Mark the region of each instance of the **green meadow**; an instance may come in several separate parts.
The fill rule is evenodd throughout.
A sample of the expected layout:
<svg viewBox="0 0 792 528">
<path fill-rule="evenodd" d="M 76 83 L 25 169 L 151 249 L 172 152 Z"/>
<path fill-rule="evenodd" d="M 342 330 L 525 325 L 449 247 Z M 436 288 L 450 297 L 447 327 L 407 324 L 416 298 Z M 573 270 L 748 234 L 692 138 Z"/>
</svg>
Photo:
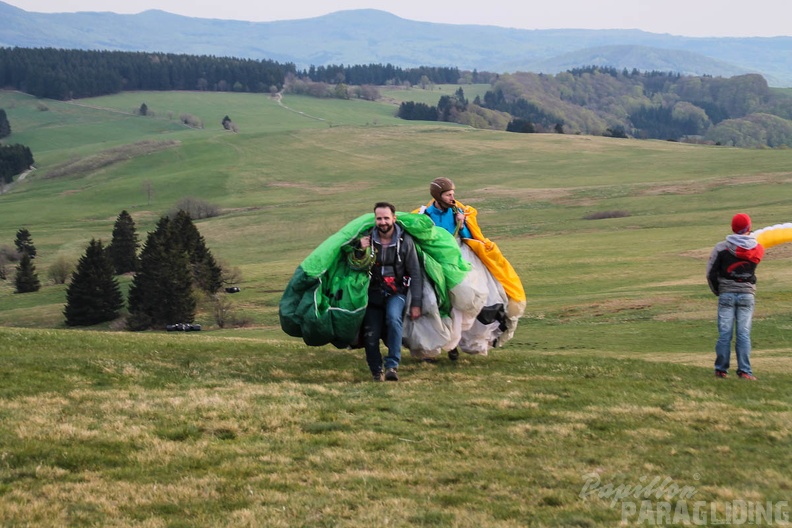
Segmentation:
<svg viewBox="0 0 792 528">
<path fill-rule="evenodd" d="M 385 103 L 223 93 L 132 93 L 70 102 L 42 101 L 16 92 L 0 92 L 13 132 L 6 142 L 27 144 L 33 152 L 37 168 L 0 194 L 0 246 L 12 246 L 18 228 L 27 227 L 39 253 L 34 262 L 43 286 L 37 293 L 14 294 L 13 277 L 0 283 L 0 526 L 23 526 L 514 527 L 757 524 L 787 520 L 792 479 L 792 245 L 771 247 L 760 267 L 751 360 L 758 382 L 713 378 L 716 302 L 705 283 L 705 264 L 713 245 L 727 235 L 733 213 L 748 212 L 756 228 L 792 221 L 792 150 L 757 150 L 555 134 L 512 134 L 439 123 L 404 122 L 393 117 L 400 100 L 434 103 L 457 86 L 429 90 L 381 89 Z M 308 346 L 280 331 L 277 302 L 296 267 L 324 239 L 384 199 L 406 213 L 429 201 L 428 182 L 441 175 L 455 180 L 459 201 L 476 207 L 483 232 L 500 246 L 523 280 L 528 305 L 512 340 L 486 357 L 470 356 L 425 365 L 404 354 L 399 383 L 371 384 L 362 351 Z M 227 296 L 236 325 L 219 329 L 207 304 L 199 305 L 200 333 L 126 332 L 118 321 L 85 330 L 64 326 L 65 286 L 47 281 L 47 270 L 61 256 L 76 262 L 92 237 L 109 242 L 116 217 L 124 209 L 133 216 L 142 242 L 160 217 L 189 196 L 217 205 L 222 214 L 195 222 L 217 260 L 239 272 L 240 293 Z M 178 118 L 186 113 L 201 120 L 204 128 L 187 128 Z M 224 115 L 236 122 L 238 134 L 222 129 Z M 470 100 L 486 88 L 462 87 Z M 149 116 L 134 113 L 145 102 Z M 132 278 L 119 278 L 125 292 Z"/>
</svg>

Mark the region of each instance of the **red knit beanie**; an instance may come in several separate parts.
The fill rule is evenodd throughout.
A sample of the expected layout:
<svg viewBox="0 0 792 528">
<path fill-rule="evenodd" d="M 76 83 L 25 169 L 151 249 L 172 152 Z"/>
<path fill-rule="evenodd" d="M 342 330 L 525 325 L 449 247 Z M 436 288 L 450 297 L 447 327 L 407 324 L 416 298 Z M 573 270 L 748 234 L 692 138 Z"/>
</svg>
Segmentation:
<svg viewBox="0 0 792 528">
<path fill-rule="evenodd" d="M 743 213 L 739 213 L 733 216 L 731 225 L 734 233 L 739 234 L 748 234 L 751 230 L 751 220 L 748 214 Z"/>
</svg>

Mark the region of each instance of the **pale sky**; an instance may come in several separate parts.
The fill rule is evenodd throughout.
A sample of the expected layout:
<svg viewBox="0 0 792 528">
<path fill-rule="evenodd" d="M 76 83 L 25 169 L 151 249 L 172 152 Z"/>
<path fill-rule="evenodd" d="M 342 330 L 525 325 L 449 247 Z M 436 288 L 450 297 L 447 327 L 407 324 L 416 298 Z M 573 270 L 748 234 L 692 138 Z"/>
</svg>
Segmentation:
<svg viewBox="0 0 792 528">
<path fill-rule="evenodd" d="M 717 0 L 531 0 L 513 0 L 490 4 L 486 1 L 464 2 L 456 0 L 166 0 L 0 0 L 29 12 L 47 12 L 106 11 L 124 14 L 138 13 L 152 8 L 190 17 L 253 21 L 269 21 L 311 18 L 342 10 L 371 8 L 386 11 L 408 20 L 453 24 L 476 24 L 525 29 L 638 29 L 654 33 L 667 33 L 681 36 L 704 37 L 792 36 L 792 0 L 756 0 L 745 2 Z"/>
</svg>

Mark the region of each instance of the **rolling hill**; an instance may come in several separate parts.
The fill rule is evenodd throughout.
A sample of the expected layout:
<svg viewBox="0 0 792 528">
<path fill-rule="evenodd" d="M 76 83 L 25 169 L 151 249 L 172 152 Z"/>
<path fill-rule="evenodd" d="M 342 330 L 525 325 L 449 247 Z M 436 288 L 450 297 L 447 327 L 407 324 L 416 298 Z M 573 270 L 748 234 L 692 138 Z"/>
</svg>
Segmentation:
<svg viewBox="0 0 792 528">
<path fill-rule="evenodd" d="M 10 526 L 457 526 L 461 528 L 646 524 L 647 504 L 658 512 L 648 523 L 664 525 L 685 506 L 698 524 L 727 524 L 725 512 L 751 508 L 746 525 L 768 510 L 785 523 L 790 485 L 790 302 L 792 252 L 783 245 L 769 249 L 761 265 L 751 364 L 760 382 L 713 378 L 716 300 L 705 284 L 704 267 L 712 245 L 726 235 L 733 212 L 748 211 L 757 227 L 790 220 L 792 149 L 744 149 L 564 134 L 511 134 L 441 123 L 399 121 L 392 103 L 226 92 L 131 92 L 77 101 L 42 100 L 18 92 L 0 91 L 0 107 L 7 109 L 15 140 L 33 147 L 38 169 L 0 198 L 0 247 L 12 244 L 17 228 L 28 227 L 37 248 L 36 266 L 44 284 L 37 293 L 14 294 L 12 280 L 0 281 L 0 524 Z M 515 266 L 527 288 L 528 306 L 513 340 L 489 354 L 430 364 L 404 356 L 399 383 L 370 384 L 362 350 L 307 346 L 278 328 L 278 300 L 295 267 L 322 241 L 383 198 L 408 211 L 428 200 L 428 183 L 438 175 L 451 175 L 461 200 L 477 208 L 481 226 Z M 64 286 L 46 280 L 46 271 L 60 256 L 75 261 L 92 237 L 108 239 L 119 210 L 130 211 L 142 236 L 179 200 L 189 195 L 219 205 L 222 214 L 196 223 L 214 255 L 240 271 L 240 292 L 228 296 L 234 324 L 219 329 L 205 305 L 198 314 L 202 332 L 122 332 L 112 325 L 67 330 L 63 324 Z M 86 163 L 148 140 L 164 148 L 132 151 L 108 164 Z M 172 117 L 185 111 L 198 116 L 206 127 L 189 129 Z M 668 493 L 615 498 L 618 490 L 661 489 Z M 421 90 L 392 88 L 386 95 L 404 99 Z M 222 128 L 224 114 L 240 126 L 236 134 Z M 72 171 L 55 171 L 73 160 L 85 162 Z M 144 101 L 150 110 L 145 117 L 134 112 Z"/>
<path fill-rule="evenodd" d="M 186 17 L 155 10 L 129 15 L 93 12 L 50 14 L 28 12 L 0 2 L 0 46 L 41 47 L 135 51 L 155 51 L 271 60 L 294 63 L 300 69 L 312 65 L 389 63 L 400 67 L 433 66 L 455 66 L 465 69 L 500 73 L 520 71 L 555 73 L 569 68 L 594 64 L 645 71 L 675 71 L 726 77 L 741 73 L 761 73 L 771 86 L 792 87 L 792 67 L 787 59 L 792 53 L 792 37 L 758 38 L 693 38 L 631 30 L 522 30 L 489 26 L 439 24 L 407 20 L 382 11 L 369 9 L 342 11 L 315 18 L 260 23 Z"/>
</svg>

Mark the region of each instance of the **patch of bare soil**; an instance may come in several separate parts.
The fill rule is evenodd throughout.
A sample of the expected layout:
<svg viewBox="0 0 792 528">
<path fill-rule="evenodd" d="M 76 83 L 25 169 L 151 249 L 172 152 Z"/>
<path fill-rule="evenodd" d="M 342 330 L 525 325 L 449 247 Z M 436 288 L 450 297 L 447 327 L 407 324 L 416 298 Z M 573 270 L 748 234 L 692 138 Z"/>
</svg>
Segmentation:
<svg viewBox="0 0 792 528">
<path fill-rule="evenodd" d="M 738 186 L 752 184 L 785 183 L 789 183 L 792 178 L 792 173 L 778 173 L 774 174 L 761 174 L 749 175 L 738 177 L 727 177 L 714 179 L 703 181 L 679 182 L 671 184 L 652 184 L 644 186 L 639 189 L 638 196 L 644 196 L 667 195 L 679 195 L 700 194 L 721 187 Z"/>
<path fill-rule="evenodd" d="M 792 173 L 776 173 L 774 174 L 758 174 L 739 177 L 728 177 L 699 181 L 678 182 L 674 183 L 636 184 L 631 194 L 635 196 L 681 195 L 701 194 L 720 187 L 756 184 L 785 184 L 792 183 Z M 598 198 L 585 198 L 585 191 L 592 189 L 602 189 L 608 186 L 586 187 L 551 188 L 517 189 L 510 187 L 487 186 L 475 191 L 476 195 L 500 198 L 515 198 L 522 202 L 548 202 L 560 205 L 573 205 L 583 206 L 597 204 Z M 474 199 L 468 198 L 464 203 L 474 203 Z"/>
<path fill-rule="evenodd" d="M 549 188 L 519 189 L 492 186 L 475 190 L 475 195 L 499 198 L 516 198 L 521 201 L 526 202 L 557 202 L 569 197 L 572 193 L 572 189 L 566 188 Z M 472 198 L 467 200 L 461 199 L 463 203 L 473 202 Z"/>
<path fill-rule="evenodd" d="M 268 183 L 269 187 L 288 188 L 303 189 L 311 191 L 321 195 L 334 195 L 352 192 L 358 192 L 367 188 L 365 184 L 358 182 L 351 184 L 336 184 L 326 187 L 318 186 L 314 183 L 308 182 L 296 182 L 276 181 Z"/>
<path fill-rule="evenodd" d="M 614 299 L 582 305 L 575 305 L 566 307 L 558 316 L 562 319 L 573 319 L 581 317 L 602 317 L 626 312 L 647 310 L 653 308 L 657 301 L 663 302 L 661 298 L 647 300 L 643 299 Z"/>
<path fill-rule="evenodd" d="M 702 248 L 680 252 L 679 256 L 696 259 L 697 260 L 707 260 L 712 250 L 712 246 L 707 248 Z M 714 247 L 715 242 L 713 242 Z"/>
<path fill-rule="evenodd" d="M 636 311 L 649 309 L 653 307 L 653 302 L 645 300 L 627 299 L 614 299 L 601 302 L 594 303 L 589 306 L 592 315 L 599 316 L 622 313 L 628 311 Z"/>
<path fill-rule="evenodd" d="M 792 245 L 788 244 L 781 244 L 766 249 L 765 258 L 771 258 L 775 260 L 788 258 L 792 258 Z"/>
<path fill-rule="evenodd" d="M 94 155 L 68 161 L 56 166 L 46 173 L 45 179 L 51 179 L 86 174 L 108 166 L 140 156 L 174 147 L 181 143 L 176 140 L 159 141 L 148 140 L 106 150 Z"/>
</svg>

